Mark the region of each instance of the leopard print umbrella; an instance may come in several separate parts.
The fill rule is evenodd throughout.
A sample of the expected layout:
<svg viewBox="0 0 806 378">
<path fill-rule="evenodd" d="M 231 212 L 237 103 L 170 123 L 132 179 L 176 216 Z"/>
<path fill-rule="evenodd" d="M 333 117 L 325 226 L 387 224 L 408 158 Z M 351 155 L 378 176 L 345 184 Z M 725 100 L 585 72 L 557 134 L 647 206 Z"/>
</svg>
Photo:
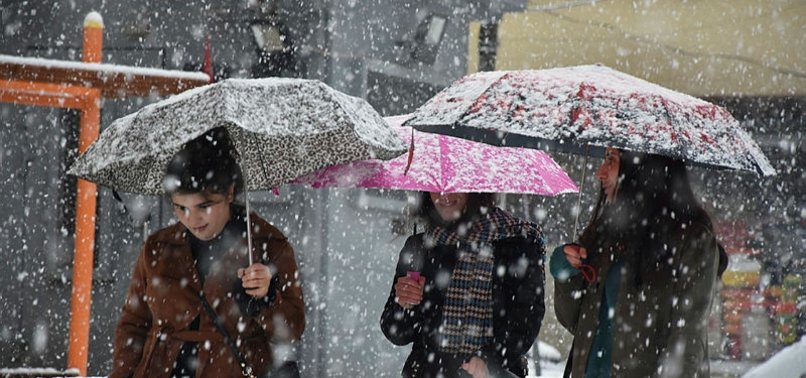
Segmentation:
<svg viewBox="0 0 806 378">
<path fill-rule="evenodd" d="M 118 119 L 102 132 L 97 141 L 72 165 L 68 173 L 122 192 L 145 194 L 163 194 L 163 177 L 168 161 L 187 142 L 214 128 L 225 126 L 234 145 L 245 176 L 247 190 L 267 190 L 326 166 L 371 158 L 387 160 L 405 153 L 407 146 L 368 103 L 361 99 L 346 95 L 316 80 L 280 78 L 261 79 L 231 79 L 191 90 L 145 107 L 134 113 Z"/>
</svg>

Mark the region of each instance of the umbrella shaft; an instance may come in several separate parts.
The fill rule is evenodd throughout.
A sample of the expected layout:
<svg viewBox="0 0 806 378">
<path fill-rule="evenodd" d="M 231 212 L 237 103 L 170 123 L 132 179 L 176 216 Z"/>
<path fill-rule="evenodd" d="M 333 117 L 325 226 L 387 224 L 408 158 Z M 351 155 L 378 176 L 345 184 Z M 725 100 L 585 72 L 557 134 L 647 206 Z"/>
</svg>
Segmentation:
<svg viewBox="0 0 806 378">
<path fill-rule="evenodd" d="M 249 266 L 253 265 L 252 248 L 252 235 L 251 218 L 250 214 L 251 214 L 248 194 L 248 190 L 244 190 L 244 193 L 246 212 L 247 240 L 247 249 Z"/>
<path fill-rule="evenodd" d="M 588 160 L 588 147 L 586 144 L 584 150 L 583 170 L 578 193 L 577 206 L 576 205 L 577 210 L 574 223 L 573 234 L 573 240 L 577 242 L 579 217 L 581 213 L 581 198 L 583 190 L 586 177 L 587 166 Z"/>
</svg>

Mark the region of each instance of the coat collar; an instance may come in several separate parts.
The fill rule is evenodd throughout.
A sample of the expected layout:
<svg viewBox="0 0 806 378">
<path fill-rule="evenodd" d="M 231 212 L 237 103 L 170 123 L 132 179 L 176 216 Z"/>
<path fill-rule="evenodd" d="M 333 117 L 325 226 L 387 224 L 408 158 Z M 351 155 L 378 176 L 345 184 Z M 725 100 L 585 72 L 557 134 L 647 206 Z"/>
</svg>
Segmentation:
<svg viewBox="0 0 806 378">
<path fill-rule="evenodd" d="M 277 228 L 273 226 L 253 212 L 249 214 L 252 227 L 252 234 L 253 244 L 259 241 L 266 241 L 273 239 L 285 240 L 286 238 Z M 188 230 L 180 221 L 163 229 L 157 237 L 157 241 L 171 245 L 180 246 L 187 243 L 187 236 Z"/>
</svg>

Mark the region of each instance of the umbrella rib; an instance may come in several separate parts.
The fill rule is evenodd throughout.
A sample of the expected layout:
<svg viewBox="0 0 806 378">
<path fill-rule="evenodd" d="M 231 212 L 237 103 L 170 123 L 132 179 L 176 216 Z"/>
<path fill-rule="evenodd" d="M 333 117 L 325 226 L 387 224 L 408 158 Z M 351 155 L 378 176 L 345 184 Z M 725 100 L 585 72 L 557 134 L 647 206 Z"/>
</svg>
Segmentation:
<svg viewBox="0 0 806 378">
<path fill-rule="evenodd" d="M 438 157 L 439 161 L 439 173 L 440 191 L 446 191 L 448 184 L 446 178 L 447 175 L 445 173 L 447 169 L 447 160 L 445 157 L 447 153 L 447 144 L 445 140 L 446 137 L 440 135 L 438 141 L 439 139 L 439 153 Z"/>
<path fill-rule="evenodd" d="M 269 164 L 266 159 L 266 154 L 260 153 L 258 154 L 257 154 L 260 160 L 260 168 L 262 171 L 263 175 L 267 180 L 268 181 L 269 176 L 270 178 L 270 173 L 268 169 L 269 165 Z M 260 146 L 255 146 L 258 147 Z"/>
<path fill-rule="evenodd" d="M 407 159 L 407 163 L 405 167 L 403 175 L 406 177 L 411 167 L 413 160 L 415 147 L 414 140 L 414 128 L 412 128 L 410 145 L 409 146 L 408 154 Z"/>
</svg>

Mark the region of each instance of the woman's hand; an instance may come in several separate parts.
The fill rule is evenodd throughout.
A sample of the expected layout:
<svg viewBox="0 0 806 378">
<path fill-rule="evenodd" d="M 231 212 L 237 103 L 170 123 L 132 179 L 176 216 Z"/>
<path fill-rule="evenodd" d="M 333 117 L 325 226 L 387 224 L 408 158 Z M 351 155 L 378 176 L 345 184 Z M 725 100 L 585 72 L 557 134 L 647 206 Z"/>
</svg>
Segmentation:
<svg viewBox="0 0 806 378">
<path fill-rule="evenodd" d="M 259 263 L 255 263 L 248 267 L 239 269 L 238 268 L 237 275 L 242 281 L 242 285 L 248 294 L 255 298 L 262 298 L 268 294 L 269 287 L 272 276 L 268 266 Z"/>
<path fill-rule="evenodd" d="M 402 308 L 409 309 L 412 307 L 421 303 L 422 299 L 425 280 L 425 277 L 420 276 L 418 280 L 414 280 L 413 278 L 406 276 L 398 278 L 394 286 L 395 292 L 395 300 Z"/>
<path fill-rule="evenodd" d="M 568 244 L 563 247 L 563 252 L 567 260 L 573 267 L 577 269 L 581 269 L 583 259 L 587 258 L 587 252 L 586 248 L 576 244 Z"/>
<path fill-rule="evenodd" d="M 489 378 L 489 371 L 484 360 L 477 356 L 473 356 L 468 362 L 463 363 L 461 367 L 466 371 L 474 378 Z"/>
</svg>

